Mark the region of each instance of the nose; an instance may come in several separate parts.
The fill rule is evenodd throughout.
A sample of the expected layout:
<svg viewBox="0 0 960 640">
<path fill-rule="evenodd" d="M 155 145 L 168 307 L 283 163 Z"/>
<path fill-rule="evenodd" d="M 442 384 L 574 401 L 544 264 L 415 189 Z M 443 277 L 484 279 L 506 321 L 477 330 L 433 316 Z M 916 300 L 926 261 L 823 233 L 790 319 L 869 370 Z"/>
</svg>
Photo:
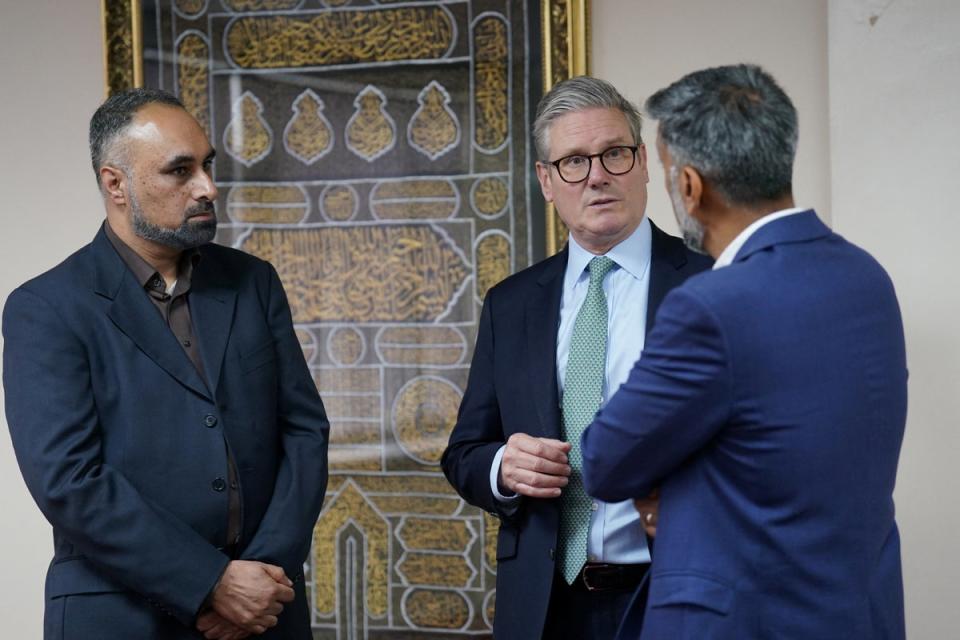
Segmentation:
<svg viewBox="0 0 960 640">
<path fill-rule="evenodd" d="M 205 171 L 200 171 L 196 184 L 194 197 L 198 200 L 205 200 L 215 201 L 219 192 L 211 175 Z"/>
<path fill-rule="evenodd" d="M 602 164 L 599 157 L 592 158 L 592 160 L 588 175 L 587 180 L 589 186 L 602 186 L 608 184 L 610 180 L 610 176 L 605 169 Z"/>
</svg>

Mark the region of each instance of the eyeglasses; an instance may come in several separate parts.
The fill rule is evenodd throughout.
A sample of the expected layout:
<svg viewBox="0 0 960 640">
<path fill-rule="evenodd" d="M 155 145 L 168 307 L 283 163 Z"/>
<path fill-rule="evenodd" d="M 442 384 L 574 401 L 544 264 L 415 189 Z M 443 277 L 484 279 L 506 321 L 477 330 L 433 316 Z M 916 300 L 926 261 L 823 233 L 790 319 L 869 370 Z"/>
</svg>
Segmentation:
<svg viewBox="0 0 960 640">
<path fill-rule="evenodd" d="M 635 166 L 638 146 L 628 146 L 622 145 L 608 148 L 600 153 L 587 155 L 578 154 L 570 155 L 548 163 L 556 168 L 561 179 L 568 183 L 577 183 L 586 180 L 591 170 L 593 158 L 599 158 L 602 167 L 611 175 L 621 175 L 629 172 Z"/>
</svg>

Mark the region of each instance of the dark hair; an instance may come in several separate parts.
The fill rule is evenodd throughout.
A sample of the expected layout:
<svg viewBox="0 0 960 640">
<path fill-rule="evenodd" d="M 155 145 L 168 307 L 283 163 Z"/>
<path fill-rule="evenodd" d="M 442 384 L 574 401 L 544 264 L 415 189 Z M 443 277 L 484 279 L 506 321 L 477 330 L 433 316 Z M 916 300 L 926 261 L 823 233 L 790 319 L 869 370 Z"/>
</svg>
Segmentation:
<svg viewBox="0 0 960 640">
<path fill-rule="evenodd" d="M 98 187 L 100 183 L 99 172 L 105 161 L 105 157 L 111 146 L 130 124 L 135 114 L 142 108 L 150 104 L 162 104 L 184 109 L 183 105 L 177 97 L 163 90 L 148 88 L 133 88 L 116 93 L 108 98 L 96 111 L 90 120 L 89 133 L 89 141 L 92 166 L 97 178 Z"/>
<path fill-rule="evenodd" d="M 731 204 L 748 206 L 776 199 L 789 194 L 792 188 L 792 171 L 797 141 L 797 113 L 790 99 L 769 74 L 756 65 L 741 64 L 711 68 L 691 73 L 651 96 L 646 103 L 647 114 L 659 121 L 659 137 L 670 152 L 674 166 L 689 165 L 697 170 Z"/>
<path fill-rule="evenodd" d="M 549 162 L 549 128 L 553 121 L 568 113 L 593 108 L 612 108 L 620 110 L 627 120 L 635 144 L 642 144 L 641 133 L 642 119 L 639 110 L 607 81 L 589 76 L 578 76 L 558 82 L 539 102 L 533 128 L 533 135 L 537 154 L 542 162 Z"/>
</svg>

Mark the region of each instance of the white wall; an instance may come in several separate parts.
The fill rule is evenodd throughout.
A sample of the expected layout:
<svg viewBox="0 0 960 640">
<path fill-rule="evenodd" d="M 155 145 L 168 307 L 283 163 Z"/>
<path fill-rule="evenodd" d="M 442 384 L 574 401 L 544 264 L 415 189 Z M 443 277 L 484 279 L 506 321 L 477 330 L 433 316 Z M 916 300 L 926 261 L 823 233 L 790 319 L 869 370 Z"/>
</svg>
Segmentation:
<svg viewBox="0 0 960 640">
<path fill-rule="evenodd" d="M 641 107 L 648 96 L 689 72 L 706 67 L 745 62 L 759 63 L 775 77 L 795 103 L 799 113 L 800 135 L 794 179 L 794 193 L 798 206 L 814 207 L 825 222 L 831 221 L 827 71 L 827 0 L 592 0 L 592 73 L 612 82 L 628 98 Z M 659 226 L 674 234 L 678 231 L 663 183 L 663 173 L 655 152 L 656 131 L 652 122 L 643 129 L 651 168 L 648 213 Z"/>
<path fill-rule="evenodd" d="M 831 0 L 829 13 L 830 99 L 833 181 L 833 222 L 837 231 L 870 251 L 890 272 L 897 290 L 905 322 L 909 370 L 909 417 L 895 496 L 903 546 L 908 632 L 910 639 L 960 638 L 960 542 L 960 474 L 955 466 L 960 448 L 960 280 L 956 256 L 960 225 L 956 196 L 960 169 L 960 4 L 953 0 Z"/>
<path fill-rule="evenodd" d="M 98 1 L 68 2 L 53 0 L 0 0 L 0 139 L 3 149 L 0 155 L 0 261 L 0 304 L 17 285 L 51 267 L 92 238 L 103 216 L 86 147 L 86 129 L 89 118 L 103 97 L 102 51 Z M 43 578 L 53 549 L 50 529 L 26 491 L 14 458 L 5 421 L 0 418 L 0 501 L 3 511 L 0 521 L 0 541 L 4 549 L 3 577 L 0 581 L 0 616 L 3 638 L 30 639 L 42 637 Z"/>
</svg>

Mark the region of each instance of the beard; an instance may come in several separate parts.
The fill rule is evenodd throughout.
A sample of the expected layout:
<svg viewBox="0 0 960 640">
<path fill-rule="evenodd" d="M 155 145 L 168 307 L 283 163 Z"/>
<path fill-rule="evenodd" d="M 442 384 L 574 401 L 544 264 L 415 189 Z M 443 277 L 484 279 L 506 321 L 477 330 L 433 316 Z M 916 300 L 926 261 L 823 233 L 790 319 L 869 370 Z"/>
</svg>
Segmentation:
<svg viewBox="0 0 960 640">
<path fill-rule="evenodd" d="M 688 213 L 680 195 L 677 183 L 677 171 L 675 167 L 671 167 L 669 174 L 669 195 L 676 219 L 686 246 L 697 253 L 706 254 L 704 247 L 704 227 Z"/>
<path fill-rule="evenodd" d="M 142 208 L 135 194 L 131 192 L 130 196 L 132 229 L 137 236 L 143 239 L 179 250 L 185 250 L 194 248 L 212 241 L 216 233 L 217 223 L 215 215 L 215 207 L 213 201 L 205 201 L 186 210 L 183 221 L 179 227 L 172 229 L 161 227 L 147 220 Z M 213 214 L 212 219 L 195 222 L 190 222 L 191 218 L 203 214 Z"/>
</svg>

